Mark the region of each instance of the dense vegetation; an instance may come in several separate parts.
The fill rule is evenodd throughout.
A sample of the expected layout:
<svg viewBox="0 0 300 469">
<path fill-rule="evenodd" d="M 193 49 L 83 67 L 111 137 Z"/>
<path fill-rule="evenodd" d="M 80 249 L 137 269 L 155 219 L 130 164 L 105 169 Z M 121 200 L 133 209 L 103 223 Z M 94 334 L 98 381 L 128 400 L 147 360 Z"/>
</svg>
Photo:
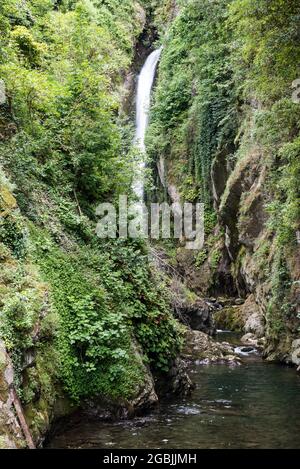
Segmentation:
<svg viewBox="0 0 300 469">
<path fill-rule="evenodd" d="M 0 160 L 1 166 L 1 207 L 0 244 L 1 248 L 0 301 L 1 313 L 0 324 L 1 336 L 14 362 L 18 391 L 25 404 L 42 399 L 48 402 L 55 400 L 55 382 L 60 381 L 71 397 L 77 400 L 92 395 L 102 395 L 115 399 L 128 399 L 136 396 L 143 383 L 148 364 L 154 369 L 167 371 L 181 344 L 179 327 L 170 312 L 168 297 L 148 260 L 147 249 L 143 242 L 99 241 L 95 235 L 95 207 L 100 201 L 116 201 L 119 193 L 130 192 L 134 156 L 130 149 L 132 132 L 119 111 L 123 96 L 122 85 L 133 58 L 135 43 L 144 26 L 142 7 L 133 1 L 47 0 L 30 1 L 6 0 L 0 4 L 1 37 L 0 42 L 0 76 L 5 85 L 6 101 L 1 106 L 0 122 L 1 144 Z M 24 354 L 29 350 L 33 351 L 37 364 L 35 368 L 24 368 Z"/>
<path fill-rule="evenodd" d="M 126 97 L 125 84 L 137 50 L 149 47 L 150 39 L 164 45 L 154 97 L 147 141 L 150 165 L 157 180 L 156 162 L 164 160 L 167 184 L 174 185 L 183 201 L 204 202 L 206 243 L 200 252 L 190 253 L 188 282 L 193 276 L 199 284 L 187 285 L 198 293 L 256 295 L 265 316 L 268 354 L 282 343 L 287 350 L 299 327 L 299 264 L 296 253 L 300 236 L 300 103 L 292 97 L 294 81 L 300 78 L 300 6 L 297 1 L 281 0 L 122 0 L 1 0 L 0 9 L 0 337 L 13 361 L 16 387 L 34 432 L 43 433 L 49 423 L 48 409 L 53 407 L 58 394 L 67 394 L 75 403 L 92 396 L 103 396 L 123 404 L 139 395 L 149 377 L 149 369 L 167 374 L 182 345 L 182 327 L 171 315 L 171 300 L 166 278 L 150 260 L 147 244 L 141 240 L 100 240 L 95 235 L 97 205 L 103 201 L 117 203 L 119 194 L 127 193 L 131 199 L 133 167 L 140 156 L 132 146 L 133 126 L 124 112 Z M 184 274 L 187 262 L 181 250 L 171 242 L 163 244 L 174 257 L 169 261 Z M 149 197 L 170 198 L 167 188 L 161 191 L 149 184 Z M 229 279 L 230 288 L 225 287 L 224 278 Z M 287 358 L 285 349 L 280 358 Z"/>
</svg>

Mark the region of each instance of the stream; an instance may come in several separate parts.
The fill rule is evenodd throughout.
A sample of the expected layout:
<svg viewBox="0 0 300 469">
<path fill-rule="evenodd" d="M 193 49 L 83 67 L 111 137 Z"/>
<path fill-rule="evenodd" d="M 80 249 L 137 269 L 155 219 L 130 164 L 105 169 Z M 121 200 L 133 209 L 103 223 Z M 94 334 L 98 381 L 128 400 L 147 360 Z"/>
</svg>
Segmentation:
<svg viewBox="0 0 300 469">
<path fill-rule="evenodd" d="M 177 398 L 161 402 L 158 408 L 147 416 L 119 422 L 69 421 L 67 426 L 56 434 L 48 444 L 50 448 L 158 449 L 247 448 L 300 448 L 300 378 L 294 369 L 264 362 L 258 355 L 243 356 L 243 365 L 231 368 L 226 365 L 194 366 L 190 372 L 196 387 L 191 396 L 185 399 Z M 223 340 L 229 340 L 225 332 L 218 336 Z"/>
</svg>

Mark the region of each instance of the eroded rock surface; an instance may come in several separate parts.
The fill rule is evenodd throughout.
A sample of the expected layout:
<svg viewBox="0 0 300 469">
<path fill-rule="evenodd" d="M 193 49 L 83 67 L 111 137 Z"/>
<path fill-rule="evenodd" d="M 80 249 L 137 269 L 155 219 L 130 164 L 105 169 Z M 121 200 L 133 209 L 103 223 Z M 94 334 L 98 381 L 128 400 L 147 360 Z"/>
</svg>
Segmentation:
<svg viewBox="0 0 300 469">
<path fill-rule="evenodd" d="M 13 383 L 13 379 L 14 375 L 12 366 L 10 361 L 8 358 L 5 347 L 2 341 L 0 339 L 0 449 L 9 449 L 24 448 L 26 445 L 20 426 L 14 412 L 13 408 L 11 392 L 11 387 Z"/>
</svg>

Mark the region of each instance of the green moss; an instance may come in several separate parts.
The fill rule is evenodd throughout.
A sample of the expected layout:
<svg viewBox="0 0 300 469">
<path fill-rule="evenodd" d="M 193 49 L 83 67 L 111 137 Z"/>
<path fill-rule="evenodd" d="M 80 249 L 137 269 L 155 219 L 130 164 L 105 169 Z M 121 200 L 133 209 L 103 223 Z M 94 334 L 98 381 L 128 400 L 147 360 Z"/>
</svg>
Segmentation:
<svg viewBox="0 0 300 469">
<path fill-rule="evenodd" d="M 203 264 L 204 264 L 208 257 L 208 254 L 206 250 L 205 249 L 201 249 L 197 254 L 195 258 L 195 266 L 197 269 L 201 268 Z"/>
<path fill-rule="evenodd" d="M 272 285 L 272 295 L 268 305 L 267 316 L 266 314 L 267 324 L 267 333 L 268 339 L 274 343 L 278 342 L 281 335 L 286 334 L 286 326 L 289 320 L 297 315 L 296 309 L 296 305 L 291 304 L 290 295 L 290 289 L 292 281 L 289 270 L 286 263 L 284 252 L 281 247 L 276 253 L 275 258 L 272 268 L 272 275 L 271 279 Z"/>
<path fill-rule="evenodd" d="M 21 219 L 22 218 L 18 216 L 10 215 L 0 219 L 0 241 L 10 249 L 15 257 L 20 258 L 24 257 L 26 253 L 26 231 Z"/>
<path fill-rule="evenodd" d="M 257 250 L 255 251 L 253 256 L 258 269 L 260 278 L 267 278 L 270 276 L 271 272 L 271 261 L 270 257 L 272 245 L 270 239 L 265 239 L 267 240 L 262 240 L 259 245 Z"/>
<path fill-rule="evenodd" d="M 214 319 L 217 327 L 224 330 L 236 331 L 239 332 L 243 331 L 244 323 L 240 308 L 238 307 L 226 307 L 219 311 L 214 314 Z"/>
<path fill-rule="evenodd" d="M 218 249 L 215 250 L 211 252 L 209 260 L 211 268 L 215 271 L 217 268 L 219 264 L 222 254 L 220 250 Z"/>
</svg>

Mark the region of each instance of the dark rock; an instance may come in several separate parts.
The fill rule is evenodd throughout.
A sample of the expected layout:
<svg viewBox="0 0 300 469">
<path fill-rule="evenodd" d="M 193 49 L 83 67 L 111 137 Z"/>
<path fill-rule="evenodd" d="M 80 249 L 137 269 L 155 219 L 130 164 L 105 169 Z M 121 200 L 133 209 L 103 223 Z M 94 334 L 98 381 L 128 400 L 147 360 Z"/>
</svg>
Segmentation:
<svg viewBox="0 0 300 469">
<path fill-rule="evenodd" d="M 248 353 L 253 351 L 255 349 L 252 347 L 242 347 L 241 350 L 243 353 Z"/>
<path fill-rule="evenodd" d="M 185 318 L 189 325 L 192 329 L 204 332 L 212 336 L 216 331 L 215 325 L 213 319 L 213 314 L 214 308 L 209 305 L 209 303 L 198 300 L 195 304 L 185 307 L 180 310 L 180 314 Z"/>
<path fill-rule="evenodd" d="M 178 357 L 174 361 L 167 375 L 165 374 L 156 374 L 155 379 L 155 388 L 157 393 L 160 398 L 165 398 L 166 396 L 173 395 L 185 396 L 189 395 L 194 388 L 194 385 L 189 376 L 187 370 L 187 363 L 182 359 Z"/>
<path fill-rule="evenodd" d="M 230 151 L 227 149 L 222 149 L 224 150 L 218 153 L 213 161 L 211 171 L 211 175 L 213 194 L 214 199 L 215 207 L 218 208 L 222 195 L 224 192 L 229 175 L 230 175 L 231 169 L 227 162 Z"/>
<path fill-rule="evenodd" d="M 175 316 L 183 322 L 191 327 L 191 329 L 201 331 L 206 333 L 210 335 L 214 335 L 216 331 L 215 324 L 213 318 L 213 313 L 216 308 L 207 302 L 198 298 L 194 303 L 182 302 L 181 303 L 175 302 L 173 305 Z"/>
</svg>

